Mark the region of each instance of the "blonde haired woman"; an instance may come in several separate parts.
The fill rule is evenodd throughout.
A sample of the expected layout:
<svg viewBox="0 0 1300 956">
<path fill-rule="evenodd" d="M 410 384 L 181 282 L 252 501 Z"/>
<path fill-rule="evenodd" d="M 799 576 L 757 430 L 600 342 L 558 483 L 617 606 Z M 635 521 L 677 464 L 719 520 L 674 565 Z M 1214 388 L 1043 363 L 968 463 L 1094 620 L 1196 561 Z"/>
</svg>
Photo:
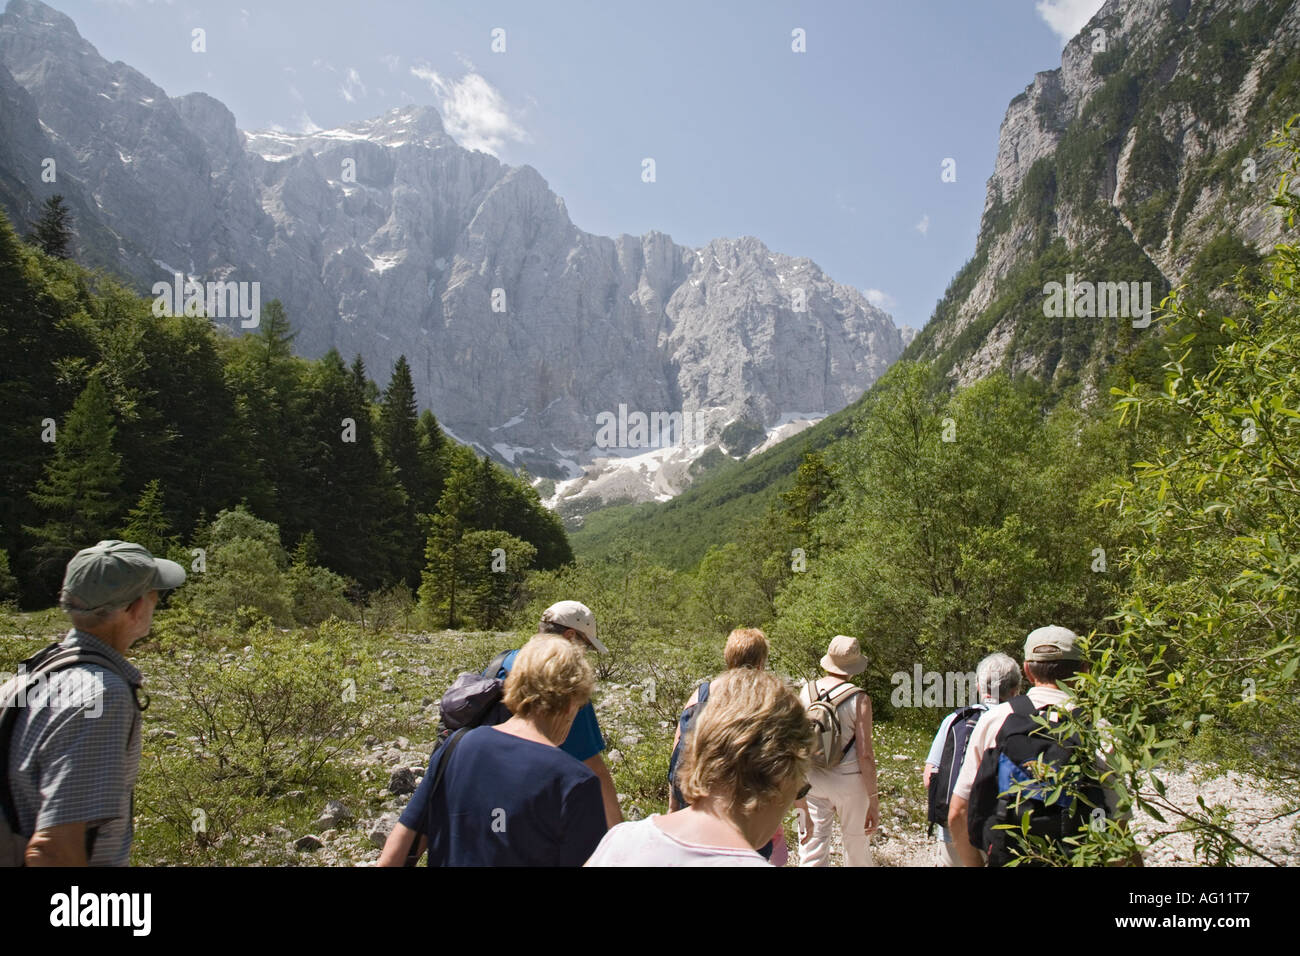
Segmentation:
<svg viewBox="0 0 1300 956">
<path fill-rule="evenodd" d="M 685 740 L 684 754 L 678 772 L 679 785 L 690 806 L 676 812 L 616 826 L 603 839 L 587 866 L 768 866 L 757 852 L 779 825 L 793 802 L 803 795 L 812 735 L 802 704 L 784 682 L 770 673 L 742 667 L 730 670 L 713 680 L 707 706 L 698 711 Z"/>
<path fill-rule="evenodd" d="M 596 679 L 581 647 L 560 636 L 538 634 L 521 649 L 505 682 L 504 703 L 514 715 L 502 724 L 460 731 L 435 753 L 423 781 L 385 845 L 380 866 L 402 866 L 413 842 L 419 834 L 428 838 L 429 866 L 577 866 L 587 859 L 607 830 L 599 779 L 589 768 L 560 749 L 578 712 L 589 700 Z M 448 763 L 439 780 L 439 763 Z"/>
</svg>

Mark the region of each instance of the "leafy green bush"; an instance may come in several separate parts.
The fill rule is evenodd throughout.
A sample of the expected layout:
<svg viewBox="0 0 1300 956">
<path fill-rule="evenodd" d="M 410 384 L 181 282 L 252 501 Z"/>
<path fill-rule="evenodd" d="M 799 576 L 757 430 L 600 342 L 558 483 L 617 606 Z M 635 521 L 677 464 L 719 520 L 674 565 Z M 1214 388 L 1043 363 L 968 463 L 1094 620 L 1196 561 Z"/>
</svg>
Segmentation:
<svg viewBox="0 0 1300 956">
<path fill-rule="evenodd" d="M 292 613 L 295 621 L 302 626 L 318 624 L 332 617 L 348 620 L 355 618 L 354 610 L 347 600 L 344 593 L 345 582 L 340 576 L 324 568 L 310 565 L 294 564 L 289 570 L 286 576 L 292 603 Z"/>
<path fill-rule="evenodd" d="M 150 819 L 150 845 L 167 852 L 204 853 L 226 845 L 230 837 L 249 832 L 252 822 L 284 818 L 280 802 L 293 793 L 348 786 L 333 758 L 367 733 L 378 681 L 376 665 L 358 655 L 353 628 L 338 622 L 327 622 L 315 630 L 283 634 L 266 626 L 243 636 L 251 642 L 241 650 L 221 652 L 195 647 L 172 632 L 165 632 L 156 651 L 171 658 L 169 667 L 151 669 L 150 684 L 165 719 L 172 738 L 156 738 L 148 747 L 137 785 L 138 806 Z"/>
</svg>

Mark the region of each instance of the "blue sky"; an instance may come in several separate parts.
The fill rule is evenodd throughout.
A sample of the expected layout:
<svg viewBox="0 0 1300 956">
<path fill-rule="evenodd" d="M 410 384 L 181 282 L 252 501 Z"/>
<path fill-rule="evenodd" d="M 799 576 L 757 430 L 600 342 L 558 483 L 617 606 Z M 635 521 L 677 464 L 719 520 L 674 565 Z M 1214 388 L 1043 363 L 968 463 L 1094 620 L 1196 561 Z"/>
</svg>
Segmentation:
<svg viewBox="0 0 1300 956">
<path fill-rule="evenodd" d="M 489 150 L 505 163 L 533 165 L 564 200 L 577 226 L 605 236 L 659 230 L 693 247 L 720 236 L 755 235 L 778 252 L 812 258 L 836 280 L 860 287 L 904 325 L 923 326 L 954 273 L 972 253 L 1004 108 L 1041 71 L 1059 66 L 1061 46 L 1100 5 L 1100 0 L 735 0 L 635 3 L 613 0 L 395 2 L 391 0 L 244 3 L 207 0 L 53 0 L 105 57 L 130 63 L 173 95 L 201 90 L 226 103 L 242 129 L 335 127 L 414 102 L 437 106 L 461 145 Z M 206 53 L 192 52 L 192 29 L 205 30 Z M 941 182 L 941 163 L 956 160 L 956 182 Z M 654 158 L 656 182 L 642 182 L 642 160 Z M 794 29 L 804 30 L 806 53 L 792 50 Z M 492 50 L 496 28 L 504 31 L 504 52 Z"/>
</svg>

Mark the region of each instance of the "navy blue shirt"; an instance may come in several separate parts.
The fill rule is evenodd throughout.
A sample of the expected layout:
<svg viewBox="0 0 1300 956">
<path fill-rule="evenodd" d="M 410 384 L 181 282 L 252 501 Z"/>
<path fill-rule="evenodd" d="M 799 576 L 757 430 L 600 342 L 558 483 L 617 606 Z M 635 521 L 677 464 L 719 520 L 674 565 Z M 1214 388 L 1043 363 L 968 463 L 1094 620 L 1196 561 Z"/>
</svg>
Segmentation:
<svg viewBox="0 0 1300 956">
<path fill-rule="evenodd" d="M 578 712 L 567 736 L 559 748 L 580 761 L 584 762 L 602 752 L 605 748 L 604 738 L 599 726 L 594 708 L 589 700 Z M 513 650 L 505 657 L 497 676 L 503 679 L 510 672 L 519 650 Z"/>
<path fill-rule="evenodd" d="M 429 792 L 445 747 L 435 752 L 424 779 L 399 819 L 405 827 L 429 835 L 428 866 L 581 866 L 592 854 L 607 830 L 599 779 L 590 769 L 558 748 L 513 736 L 491 727 L 477 727 L 465 733 L 450 760 L 437 794 Z"/>
</svg>

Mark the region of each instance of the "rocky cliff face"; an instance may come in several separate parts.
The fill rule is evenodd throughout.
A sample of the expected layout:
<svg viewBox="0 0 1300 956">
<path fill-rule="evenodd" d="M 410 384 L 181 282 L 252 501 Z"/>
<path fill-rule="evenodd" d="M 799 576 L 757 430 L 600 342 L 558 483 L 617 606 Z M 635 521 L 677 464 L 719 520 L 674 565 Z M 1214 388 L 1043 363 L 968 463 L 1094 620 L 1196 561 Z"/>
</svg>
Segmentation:
<svg viewBox="0 0 1300 956">
<path fill-rule="evenodd" d="M 1152 281 L 1157 301 L 1165 290 L 1190 278 L 1204 261 L 1198 259 L 1213 240 L 1233 239 L 1243 248 L 1266 253 L 1281 235 L 1281 223 L 1269 203 L 1277 182 L 1276 160 L 1264 146 L 1272 131 L 1300 108 L 1300 7 L 1289 0 L 1109 0 L 1082 32 L 1066 45 L 1060 68 L 1042 73 L 1008 105 L 976 250 L 905 357 L 938 361 L 957 383 L 965 384 L 1000 368 L 1035 375 L 1056 386 L 1095 385 L 1099 369 L 1133 346 L 1141 332 L 1122 318 L 1051 318 L 1043 315 L 1043 284 L 1066 281 L 1067 273 L 1096 282 Z"/>
<path fill-rule="evenodd" d="M 569 220 L 564 204 L 531 167 L 512 168 L 455 144 L 431 107 L 407 107 L 346 128 L 303 134 L 240 131 L 226 107 L 202 92 L 173 98 L 124 63 L 107 64 L 64 15 L 36 1 L 12 0 L 0 20 L 0 117 L 22 127 L 23 136 L 0 145 L 0 199 L 18 219 L 31 219 L 37 199 L 57 190 L 76 197 L 83 260 L 114 267 L 144 289 L 178 271 L 203 281 L 259 282 L 262 303 L 279 297 L 299 332 L 295 346 L 306 355 L 359 353 L 380 380 L 401 353 L 410 360 L 419 398 L 458 437 L 539 474 L 569 477 L 596 453 L 597 416 L 624 406 L 646 412 L 707 412 L 718 428 L 739 418 L 770 426 L 789 413 L 824 414 L 853 401 L 900 353 L 911 336 L 854 289 L 836 284 L 811 261 L 774 254 L 755 238 L 719 239 L 699 251 L 680 246 L 661 233 L 609 238 L 584 233 Z M 57 160 L 57 184 L 40 183 L 40 160 L 48 154 Z"/>
</svg>

